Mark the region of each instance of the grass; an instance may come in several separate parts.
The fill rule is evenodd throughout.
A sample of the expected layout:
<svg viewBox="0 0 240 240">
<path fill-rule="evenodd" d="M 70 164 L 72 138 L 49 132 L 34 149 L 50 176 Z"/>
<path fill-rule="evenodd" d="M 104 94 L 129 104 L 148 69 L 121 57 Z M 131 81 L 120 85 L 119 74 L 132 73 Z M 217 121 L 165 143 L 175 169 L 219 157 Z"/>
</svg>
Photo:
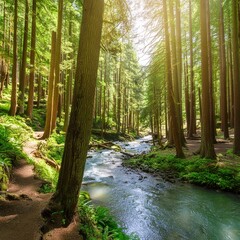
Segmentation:
<svg viewBox="0 0 240 240">
<path fill-rule="evenodd" d="M 157 172 L 161 171 L 166 172 L 171 171 L 175 173 L 177 177 L 185 181 L 192 183 L 206 186 L 210 188 L 215 188 L 238 193 L 240 192 L 240 158 L 235 155 L 218 155 L 216 160 L 201 158 L 198 156 L 191 156 L 184 159 L 179 159 L 174 156 L 173 152 L 166 150 L 161 151 L 157 151 L 125 161 L 125 165 L 130 167 L 139 168 L 145 171 L 153 172 Z"/>
</svg>

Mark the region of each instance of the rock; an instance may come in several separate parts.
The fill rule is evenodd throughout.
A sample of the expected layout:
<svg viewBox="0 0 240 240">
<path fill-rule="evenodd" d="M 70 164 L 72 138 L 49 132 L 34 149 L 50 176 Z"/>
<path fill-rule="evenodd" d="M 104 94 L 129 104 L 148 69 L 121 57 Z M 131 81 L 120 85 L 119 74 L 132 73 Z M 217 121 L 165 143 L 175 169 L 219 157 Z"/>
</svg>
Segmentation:
<svg viewBox="0 0 240 240">
<path fill-rule="evenodd" d="M 19 197 L 24 200 L 32 201 L 32 200 L 29 196 L 25 194 L 21 194 Z"/>
<path fill-rule="evenodd" d="M 20 197 L 18 195 L 14 194 L 7 193 L 6 195 L 6 199 L 10 201 L 15 201 L 18 200 L 16 201 L 20 200 Z"/>
</svg>

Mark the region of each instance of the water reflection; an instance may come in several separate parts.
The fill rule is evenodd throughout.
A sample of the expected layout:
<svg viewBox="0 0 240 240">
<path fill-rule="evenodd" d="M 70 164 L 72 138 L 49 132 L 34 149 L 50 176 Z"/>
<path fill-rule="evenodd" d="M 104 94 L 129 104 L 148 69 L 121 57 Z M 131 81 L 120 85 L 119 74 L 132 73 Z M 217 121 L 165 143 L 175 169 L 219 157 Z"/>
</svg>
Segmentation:
<svg viewBox="0 0 240 240">
<path fill-rule="evenodd" d="M 121 166 L 123 155 L 110 150 L 105 150 L 97 152 L 89 152 L 90 157 L 87 161 L 85 175 L 84 179 L 85 183 L 84 188 L 89 191 L 93 201 L 109 208 L 113 214 L 126 230 L 127 233 L 136 232 L 141 240 L 180 239 L 236 240 L 240 240 L 240 202 L 239 196 L 205 189 L 187 184 L 171 184 L 155 178 L 148 174 L 126 169 Z M 119 143 L 126 150 L 139 153 L 150 150 L 150 145 L 144 141 L 149 140 L 144 138 L 127 144 Z"/>
</svg>

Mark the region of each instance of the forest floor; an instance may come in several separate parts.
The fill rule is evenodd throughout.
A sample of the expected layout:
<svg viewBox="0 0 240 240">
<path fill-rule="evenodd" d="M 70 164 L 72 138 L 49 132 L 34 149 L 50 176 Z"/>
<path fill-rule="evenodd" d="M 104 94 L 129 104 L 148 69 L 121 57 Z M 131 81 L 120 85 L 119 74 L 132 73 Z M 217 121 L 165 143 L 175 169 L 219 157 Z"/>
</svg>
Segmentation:
<svg viewBox="0 0 240 240">
<path fill-rule="evenodd" d="M 26 160 L 20 160 L 14 168 L 11 175 L 11 179 L 6 196 L 6 200 L 0 200 L 0 239 L 3 240 L 68 240 L 78 240 L 82 239 L 79 233 L 79 224 L 76 222 L 71 223 L 67 228 L 56 228 L 44 234 L 43 235 L 40 229 L 44 225 L 44 221 L 41 216 L 41 212 L 47 204 L 52 194 L 48 194 L 38 193 L 43 181 L 37 178 L 32 165 L 27 164 Z M 25 152 L 33 158 L 33 154 L 37 148 L 37 141 L 32 141 L 26 143 L 23 149 Z"/>
<path fill-rule="evenodd" d="M 11 180 L 6 196 L 6 200 L 0 202 L 0 239 L 3 240 L 68 240 L 79 240 L 83 238 L 79 234 L 79 225 L 78 221 L 74 221 L 66 228 L 57 228 L 50 230 L 44 234 L 41 232 L 41 228 L 45 223 L 41 216 L 41 212 L 47 204 L 52 194 L 44 194 L 39 192 L 40 187 L 44 182 L 37 178 L 32 165 L 27 164 L 26 160 L 20 160 L 17 165 L 13 168 Z M 218 142 L 215 146 L 216 153 L 225 153 L 227 150 L 232 148 L 232 142 L 230 141 L 218 140 Z M 26 142 L 23 151 L 37 161 L 38 161 L 34 154 L 37 149 L 37 141 Z M 187 145 L 190 153 L 198 150 L 200 146 L 200 140 L 197 139 L 193 140 L 188 140 Z M 41 136 L 41 132 L 36 132 L 35 137 Z"/>
</svg>

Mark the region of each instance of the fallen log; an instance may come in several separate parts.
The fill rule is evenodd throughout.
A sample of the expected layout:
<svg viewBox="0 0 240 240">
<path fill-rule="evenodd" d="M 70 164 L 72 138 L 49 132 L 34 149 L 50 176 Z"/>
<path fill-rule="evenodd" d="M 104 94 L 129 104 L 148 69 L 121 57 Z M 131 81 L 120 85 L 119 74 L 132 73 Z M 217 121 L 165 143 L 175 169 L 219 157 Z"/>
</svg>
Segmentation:
<svg viewBox="0 0 240 240">
<path fill-rule="evenodd" d="M 123 154 L 131 157 L 135 156 L 135 154 L 127 152 L 121 150 L 121 147 L 116 144 L 112 143 L 113 146 L 117 146 L 119 149 L 119 151 L 118 151 L 115 149 L 111 147 L 106 145 L 107 144 L 111 143 L 109 142 L 105 143 L 99 144 L 92 144 L 88 146 L 93 147 L 99 147 L 107 149 L 117 151 L 115 152 L 119 152 Z"/>
<path fill-rule="evenodd" d="M 48 165 L 54 168 L 58 171 L 60 171 L 60 165 L 56 162 L 53 160 L 46 157 L 39 151 L 35 151 L 34 153 L 35 157 L 43 159 Z"/>
</svg>

